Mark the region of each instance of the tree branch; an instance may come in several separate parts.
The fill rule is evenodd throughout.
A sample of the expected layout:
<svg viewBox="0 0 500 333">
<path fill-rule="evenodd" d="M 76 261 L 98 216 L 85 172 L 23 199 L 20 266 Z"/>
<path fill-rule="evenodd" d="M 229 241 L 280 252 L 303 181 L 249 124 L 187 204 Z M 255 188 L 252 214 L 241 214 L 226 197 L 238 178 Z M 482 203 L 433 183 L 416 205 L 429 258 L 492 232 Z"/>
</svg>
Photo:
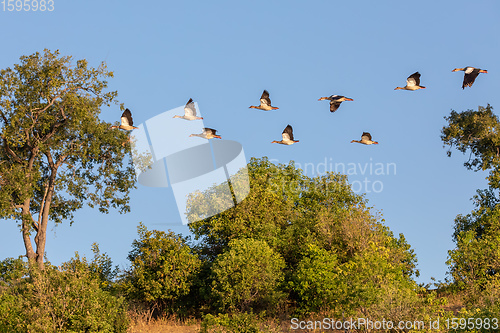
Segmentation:
<svg viewBox="0 0 500 333">
<path fill-rule="evenodd" d="M 64 119 L 54 124 L 51 129 L 50 132 L 41 139 L 40 142 L 45 142 L 53 136 L 56 132 L 57 128 L 61 127 L 66 121 L 66 118 L 64 118 Z"/>
<path fill-rule="evenodd" d="M 42 213 L 45 202 L 46 196 L 47 198 L 48 188 L 48 184 L 45 186 L 45 190 L 44 195 L 41 202 L 40 207 L 39 213 L 38 224 L 40 224 L 42 219 Z"/>
<path fill-rule="evenodd" d="M 12 156 L 17 163 L 22 163 L 21 157 L 20 159 L 15 152 L 11 149 L 8 143 L 6 138 L 3 135 L 1 136 L 4 142 L 4 146 L 7 153 Z"/>
<path fill-rule="evenodd" d="M 50 150 L 46 152 L 45 153 L 45 154 L 47 158 L 49 165 L 49 166 L 51 170 L 55 168 L 54 162 L 52 156 L 50 152 Z"/>
</svg>

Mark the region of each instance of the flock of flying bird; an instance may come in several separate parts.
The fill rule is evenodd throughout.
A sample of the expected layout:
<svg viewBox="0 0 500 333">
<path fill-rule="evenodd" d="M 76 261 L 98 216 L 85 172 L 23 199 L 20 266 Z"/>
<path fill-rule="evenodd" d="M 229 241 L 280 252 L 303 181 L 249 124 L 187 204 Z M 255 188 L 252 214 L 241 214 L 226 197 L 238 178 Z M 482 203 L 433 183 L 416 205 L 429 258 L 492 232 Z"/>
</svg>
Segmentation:
<svg viewBox="0 0 500 333">
<path fill-rule="evenodd" d="M 486 70 L 468 66 L 464 68 L 456 68 L 451 72 L 464 71 L 464 78 L 462 88 L 471 87 L 477 77 L 481 73 L 488 73 Z M 407 78 L 405 87 L 396 87 L 395 90 L 408 90 L 412 91 L 420 89 L 425 89 L 425 87 L 420 85 L 420 79 L 421 73 L 415 72 Z M 204 118 L 198 117 L 193 100 L 190 98 L 184 108 L 184 116 L 175 115 L 173 118 L 178 118 L 188 120 L 200 120 Z M 257 109 L 265 111 L 270 111 L 280 109 L 277 107 L 272 106 L 268 91 L 264 90 L 261 96 L 259 106 L 250 106 L 249 108 Z M 112 126 L 111 129 L 119 128 L 130 131 L 139 127 L 133 127 L 133 120 L 130 110 L 127 108 L 123 113 L 121 119 L 121 124 L 118 126 Z M 332 96 L 319 98 L 319 101 L 326 100 L 330 100 L 330 112 L 335 112 L 340 106 L 343 101 L 353 101 L 353 99 L 337 95 L 330 95 Z M 272 141 L 272 143 L 277 143 L 287 145 L 291 145 L 300 141 L 294 139 L 292 126 L 287 125 L 282 133 L 282 141 Z M 210 128 L 204 128 L 201 134 L 191 134 L 190 137 L 200 137 L 205 139 L 222 138 L 216 134 L 217 130 Z M 367 132 L 363 132 L 360 140 L 352 140 L 351 143 L 355 142 L 367 145 L 378 144 L 377 140 L 373 142 L 371 134 Z"/>
</svg>

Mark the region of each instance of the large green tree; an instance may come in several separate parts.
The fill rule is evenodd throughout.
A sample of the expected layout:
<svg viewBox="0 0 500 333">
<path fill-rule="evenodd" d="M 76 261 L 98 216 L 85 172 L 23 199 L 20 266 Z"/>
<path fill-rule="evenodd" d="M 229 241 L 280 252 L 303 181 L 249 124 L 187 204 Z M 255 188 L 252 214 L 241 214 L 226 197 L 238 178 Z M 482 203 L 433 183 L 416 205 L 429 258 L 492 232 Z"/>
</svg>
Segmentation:
<svg viewBox="0 0 500 333">
<path fill-rule="evenodd" d="M 483 170 L 489 172 L 487 177 L 489 188 L 482 190 L 478 190 L 473 198 L 475 209 L 469 214 L 456 216 L 453 237 L 457 247 L 449 252 L 449 258 L 450 272 L 456 284 L 466 291 L 471 301 L 476 302 L 488 294 L 495 298 L 500 296 L 500 277 L 498 273 L 500 269 L 500 201 L 499 195 L 500 185 L 500 122 L 498 118 L 493 112 L 493 108 L 489 105 L 486 107 L 478 107 L 478 110 L 470 110 L 459 112 L 452 111 L 450 116 L 445 118 L 448 123 L 442 130 L 442 139 L 445 144 L 450 146 L 449 155 L 452 147 L 469 156 L 464 165 L 469 169 L 476 171 Z"/>
<path fill-rule="evenodd" d="M 109 130 L 110 124 L 98 119 L 102 108 L 111 105 L 117 96 L 117 92 L 107 92 L 107 79 L 113 76 L 102 63 L 98 68 L 89 67 L 86 60 L 75 61 L 69 56 L 60 56 L 58 51 L 45 50 L 43 54 L 37 53 L 20 57 L 20 63 L 0 71 L 0 217 L 16 220 L 21 229 L 27 256 L 30 262 L 35 261 L 43 269 L 47 227 L 50 220 L 57 223 L 67 220 L 73 222 L 73 213 L 85 203 L 106 213 L 112 207 L 124 212 L 129 211 L 129 190 L 134 187 L 135 180 L 131 160 L 127 157 L 130 150 L 128 145 L 123 145 L 127 135 L 121 131 Z"/>
</svg>

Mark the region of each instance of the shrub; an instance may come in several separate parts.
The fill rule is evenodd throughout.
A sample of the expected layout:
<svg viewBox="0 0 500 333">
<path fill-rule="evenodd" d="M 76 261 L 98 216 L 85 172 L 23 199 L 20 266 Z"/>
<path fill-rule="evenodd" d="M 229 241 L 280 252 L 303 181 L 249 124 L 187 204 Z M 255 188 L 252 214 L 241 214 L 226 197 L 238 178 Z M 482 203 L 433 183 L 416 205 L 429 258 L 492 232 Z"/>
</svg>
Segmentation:
<svg viewBox="0 0 500 333">
<path fill-rule="evenodd" d="M 129 299 L 147 303 L 150 308 L 156 308 L 163 311 L 177 312 L 183 304 L 184 298 L 189 294 L 201 265 L 201 261 L 192 252 L 186 241 L 183 237 L 172 232 L 167 233 L 155 230 L 149 232 L 142 222 L 138 228 L 139 240 L 134 240 L 131 251 L 128 257 L 132 264 L 131 270 L 125 273 L 122 285 Z"/>
<path fill-rule="evenodd" d="M 123 298 L 113 296 L 108 292 L 100 288 L 100 282 L 87 268 L 81 268 L 74 270 L 59 270 L 47 263 L 44 270 L 39 270 L 35 264 L 30 270 L 30 277 L 19 279 L 11 284 L 9 288 L 0 292 L 0 319 L 0 332 L 65 332 L 69 331 L 102 332 L 126 332 L 128 325 L 128 319 L 126 309 L 126 304 Z M 79 260 L 73 258 L 73 262 Z"/>
<path fill-rule="evenodd" d="M 283 281 L 283 274 L 282 270 L 285 265 L 283 258 L 277 253 L 272 250 L 265 241 L 256 240 L 250 238 L 246 239 L 234 239 L 229 244 L 229 249 L 217 258 L 213 266 L 212 270 L 214 277 L 212 284 L 213 288 L 213 292 L 218 299 L 221 308 L 225 309 L 245 311 L 251 307 L 258 308 L 275 307 L 282 296 L 278 291 L 279 284 Z"/>
</svg>

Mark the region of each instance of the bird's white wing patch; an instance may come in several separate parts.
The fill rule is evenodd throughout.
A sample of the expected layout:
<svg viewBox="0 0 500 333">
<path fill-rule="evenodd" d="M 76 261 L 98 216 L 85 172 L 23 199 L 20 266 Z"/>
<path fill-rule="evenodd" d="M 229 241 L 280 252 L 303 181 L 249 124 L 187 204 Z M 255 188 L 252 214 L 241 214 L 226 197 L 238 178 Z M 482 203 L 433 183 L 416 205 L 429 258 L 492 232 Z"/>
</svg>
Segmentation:
<svg viewBox="0 0 500 333">
<path fill-rule="evenodd" d="M 476 68 L 471 67 L 467 67 L 465 71 L 464 70 L 465 74 L 469 74 L 473 72 L 472 71 Z"/>
<path fill-rule="evenodd" d="M 126 126 L 132 126 L 129 123 L 128 119 L 126 118 L 128 117 L 123 116 L 125 117 L 121 117 L 121 125 Z"/>
<path fill-rule="evenodd" d="M 405 81 L 407 82 L 407 86 L 415 86 L 416 84 L 416 82 L 414 78 L 410 77 Z"/>
<path fill-rule="evenodd" d="M 282 137 L 283 141 L 290 141 L 290 137 L 288 133 L 282 133 Z"/>
<path fill-rule="evenodd" d="M 196 109 L 194 103 L 190 103 L 184 107 L 185 115 L 186 116 L 196 116 Z"/>
</svg>

